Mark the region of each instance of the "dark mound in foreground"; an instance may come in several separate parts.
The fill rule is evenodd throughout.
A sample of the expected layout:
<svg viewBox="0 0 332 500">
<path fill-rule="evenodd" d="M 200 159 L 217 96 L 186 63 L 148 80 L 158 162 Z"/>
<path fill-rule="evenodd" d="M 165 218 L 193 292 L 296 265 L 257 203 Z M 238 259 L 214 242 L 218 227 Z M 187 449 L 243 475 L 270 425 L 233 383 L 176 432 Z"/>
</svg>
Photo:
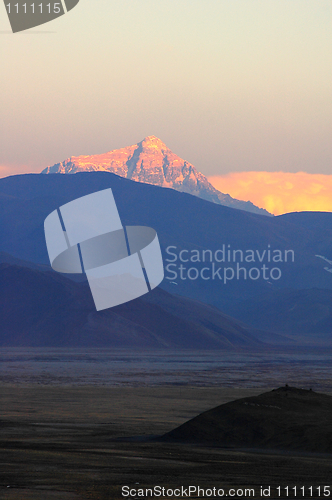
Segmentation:
<svg viewBox="0 0 332 500">
<path fill-rule="evenodd" d="M 163 436 L 162 440 L 214 444 L 220 446 L 248 448 L 261 448 L 326 453 L 332 453 L 332 396 L 316 393 L 310 390 L 299 389 L 286 386 L 261 395 L 237 400 L 222 405 L 203 413 Z"/>
</svg>

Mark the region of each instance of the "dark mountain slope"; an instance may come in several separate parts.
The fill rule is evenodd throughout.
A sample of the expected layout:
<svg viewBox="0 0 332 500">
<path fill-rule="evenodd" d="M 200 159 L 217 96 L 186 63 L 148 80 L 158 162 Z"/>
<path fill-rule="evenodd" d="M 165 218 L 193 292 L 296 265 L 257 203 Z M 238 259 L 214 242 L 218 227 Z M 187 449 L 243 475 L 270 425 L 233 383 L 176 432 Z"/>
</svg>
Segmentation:
<svg viewBox="0 0 332 500">
<path fill-rule="evenodd" d="M 259 341 L 238 323 L 215 309 L 211 315 L 211 307 L 178 297 L 174 297 L 164 291 L 157 288 L 145 296 L 120 306 L 99 312 L 95 310 L 91 294 L 87 283 L 76 283 L 54 272 L 42 272 L 27 268 L 5 264 L 0 264 L 0 321 L 1 327 L 0 346 L 40 346 L 59 347 L 68 346 L 77 347 L 90 346 L 95 347 L 162 348 L 201 349 L 224 349 L 228 350 L 269 348 L 266 344 Z"/>
<path fill-rule="evenodd" d="M 284 387 L 253 397 L 241 399 L 222 405 L 203 413 L 170 432 L 163 437 L 164 440 L 197 443 L 207 443 L 219 446 L 242 448 L 256 448 L 287 450 L 326 453 L 332 453 L 332 397 L 324 394 L 319 394 L 309 390 L 298 389 L 291 387 Z"/>
<path fill-rule="evenodd" d="M 285 220 L 281 217 L 266 217 L 214 204 L 191 195 L 173 190 L 136 182 L 105 172 L 90 172 L 71 175 L 50 175 L 30 174 L 0 179 L 0 191 L 7 199 L 0 208 L 0 250 L 11 254 L 20 259 L 49 265 L 43 230 L 44 219 L 52 210 L 69 201 L 101 189 L 112 188 L 123 224 L 130 225 L 140 224 L 150 226 L 157 230 L 165 260 L 165 267 L 169 262 L 170 256 L 165 252 L 168 246 L 176 247 L 177 255 L 182 248 L 191 251 L 209 249 L 213 252 L 229 244 L 231 249 L 252 250 L 262 252 L 267 249 L 294 250 L 295 262 L 277 263 L 282 272 L 281 280 L 232 280 L 225 285 L 219 278 L 208 280 L 171 279 L 173 275 L 167 272 L 162 287 L 171 292 L 215 305 L 227 311 L 233 302 L 264 293 L 270 289 L 291 288 L 332 288 L 331 274 L 324 271 L 324 263 L 315 254 L 326 255 L 332 241 L 332 234 L 317 241 L 317 230 Z M 253 263 L 242 263 L 246 267 L 262 267 L 257 260 Z M 199 262 L 194 265 L 200 270 L 205 266 L 205 262 Z M 222 269 L 230 265 L 226 262 L 216 265 Z M 176 280 L 177 286 L 170 282 Z"/>
<path fill-rule="evenodd" d="M 307 337 L 306 341 L 314 343 L 323 340 L 332 344 L 332 290 L 312 288 L 303 290 L 285 289 L 270 292 L 245 300 L 230 308 L 234 316 L 238 319 L 253 327 L 260 329 L 293 336 L 298 339 Z"/>
</svg>

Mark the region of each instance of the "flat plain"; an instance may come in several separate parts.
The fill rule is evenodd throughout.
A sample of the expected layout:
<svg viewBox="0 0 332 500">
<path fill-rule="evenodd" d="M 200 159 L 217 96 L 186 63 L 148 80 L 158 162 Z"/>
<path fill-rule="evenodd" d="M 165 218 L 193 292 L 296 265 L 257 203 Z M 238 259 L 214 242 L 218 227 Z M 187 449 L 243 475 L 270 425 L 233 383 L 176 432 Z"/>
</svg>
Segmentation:
<svg viewBox="0 0 332 500">
<path fill-rule="evenodd" d="M 121 494 L 121 487 L 127 485 L 135 489 L 160 485 L 166 488 L 195 485 L 207 488 L 255 488 L 255 496 L 250 498 L 260 498 L 260 487 L 272 486 L 270 498 L 278 498 L 275 488 L 279 486 L 317 487 L 332 484 L 332 456 L 280 453 L 163 443 L 151 440 L 151 436 L 161 435 L 200 413 L 219 404 L 239 398 L 260 394 L 262 389 L 210 387 L 170 386 L 146 387 L 121 387 L 20 385 L 6 384 L 1 389 L 1 479 L 0 500 L 107 500 L 124 498 Z M 138 495 L 126 498 L 143 498 Z M 300 498 L 310 498 L 308 489 L 308 495 Z"/>
<path fill-rule="evenodd" d="M 191 485 L 207 488 L 255 488 L 255 498 L 261 498 L 260 487 L 272 486 L 270 498 L 278 498 L 275 486 L 315 487 L 332 485 L 332 456 L 233 449 L 161 442 L 155 439 L 204 411 L 233 400 L 256 395 L 287 384 L 328 394 L 332 394 L 331 351 L 276 353 L 171 352 L 165 353 L 99 349 L 2 348 L 0 356 L 0 500 L 116 500 L 122 498 L 152 498 L 139 496 L 122 497 L 121 487 L 127 485 L 135 489 L 156 486 L 172 488 Z M 311 498 L 310 491 L 305 488 L 305 495 L 296 498 Z M 202 496 L 192 495 L 191 498 L 209 498 Z M 317 496 L 319 490 L 313 490 L 313 496 Z"/>
</svg>

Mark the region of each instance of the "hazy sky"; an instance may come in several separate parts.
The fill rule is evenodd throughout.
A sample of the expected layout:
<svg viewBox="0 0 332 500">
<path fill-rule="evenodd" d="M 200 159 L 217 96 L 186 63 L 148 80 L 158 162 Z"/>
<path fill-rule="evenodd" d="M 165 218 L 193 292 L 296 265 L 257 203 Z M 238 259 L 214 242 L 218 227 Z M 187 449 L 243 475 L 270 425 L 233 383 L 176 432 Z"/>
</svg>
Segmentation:
<svg viewBox="0 0 332 500">
<path fill-rule="evenodd" d="M 317 174 L 304 172 L 292 173 L 255 171 L 253 172 L 236 172 L 209 177 L 209 181 L 218 189 L 223 192 L 228 193 L 234 198 L 247 201 L 249 200 L 259 207 L 264 208 L 275 215 L 298 211 L 323 211 L 332 212 L 332 175 Z"/>
<path fill-rule="evenodd" d="M 27 170 L 37 171 L 73 155 L 99 153 L 136 143 L 148 135 L 157 135 L 177 154 L 191 162 L 207 176 L 237 171 L 274 171 L 331 173 L 332 99 L 332 0 L 80 0 L 79 4 L 68 14 L 50 23 L 24 33 L 12 35 L 4 6 L 0 4 L 0 60 L 1 66 L 0 89 L 0 176 Z"/>
</svg>

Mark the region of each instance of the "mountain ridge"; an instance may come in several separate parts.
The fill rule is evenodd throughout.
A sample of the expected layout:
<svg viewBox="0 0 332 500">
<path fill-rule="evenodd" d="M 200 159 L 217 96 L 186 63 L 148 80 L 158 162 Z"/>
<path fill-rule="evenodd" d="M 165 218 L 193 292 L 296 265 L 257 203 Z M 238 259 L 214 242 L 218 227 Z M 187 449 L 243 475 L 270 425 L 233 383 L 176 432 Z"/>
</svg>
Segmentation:
<svg viewBox="0 0 332 500">
<path fill-rule="evenodd" d="M 255 249 L 262 253 L 270 244 L 270 249 L 294 249 L 295 261 L 275 263 L 282 271 L 281 279 L 276 281 L 235 279 L 225 283 L 217 277 L 207 281 L 202 279 L 190 280 L 186 273 L 183 279 L 173 280 L 173 273 L 165 268 L 165 278 L 161 286 L 165 291 L 210 304 L 255 330 L 272 330 L 274 334 L 289 335 L 276 328 L 281 322 L 278 313 L 282 312 L 282 321 L 289 326 L 300 316 L 302 326 L 306 320 L 310 330 L 305 334 L 306 342 L 311 339 L 316 342 L 316 334 L 322 334 L 318 340 L 331 342 L 327 334 L 323 334 L 321 320 L 327 310 L 324 332 L 329 326 L 331 317 L 326 307 L 332 288 L 331 273 L 325 272 L 325 262 L 315 256 L 319 254 L 331 259 L 332 217 L 330 213 L 300 213 L 287 216 L 267 217 L 211 203 L 189 194 L 129 180 L 108 172 L 85 172 L 74 175 L 54 175 L 26 174 L 0 179 L 0 223 L 2 230 L 0 236 L 0 261 L 32 267 L 42 270 L 49 265 L 44 233 L 44 220 L 53 210 L 77 198 L 111 187 L 123 225 L 144 225 L 154 228 L 157 232 L 166 267 L 171 264 L 170 270 L 176 269 L 179 277 L 179 264 L 188 269 L 193 265 L 199 272 L 207 265 L 212 270 L 213 263 L 203 261 L 188 263 L 180 261 L 180 251 L 197 251 L 201 256 L 204 249 L 210 249 L 212 253 L 229 244 L 231 249 Z M 264 262 L 241 262 L 241 267 L 260 267 Z M 287 308 L 287 298 L 295 296 L 291 304 L 298 307 L 290 312 Z M 177 257 L 176 267 L 172 266 L 173 256 L 166 251 L 170 247 Z M 215 261 L 216 268 L 235 265 Z M 326 291 L 305 291 L 299 294 L 295 291 L 314 288 Z M 259 297 L 263 299 L 264 310 L 259 306 Z M 304 335 L 300 332 L 295 336 L 299 341 Z M 265 333 L 257 337 L 263 340 L 268 338 Z M 295 290 L 290 296 L 289 289 Z"/>
<path fill-rule="evenodd" d="M 204 175 L 198 171 L 193 165 L 175 154 L 158 138 L 154 136 L 148 136 L 138 143 L 134 145 L 110 151 L 104 154 L 74 156 L 52 166 L 48 166 L 40 173 L 45 174 L 59 173 L 64 174 L 74 174 L 80 172 L 104 171 L 114 173 L 122 177 L 139 182 L 157 185 L 163 187 L 174 189 L 181 192 L 185 192 L 215 203 L 250 212 L 271 216 L 269 212 L 256 206 L 252 203 L 234 199 L 230 195 L 222 193 L 212 186 Z"/>
<path fill-rule="evenodd" d="M 99 312 L 95 310 L 90 290 L 87 283 L 76 283 L 58 273 L 34 269 L 13 264 L 2 263 L 0 267 L 0 288 L 2 292 L 2 299 L 0 303 L 0 314 L 2 326 L 0 341 L 0 346 L 53 347 L 113 347 L 130 348 L 224 350 L 232 351 L 269 349 L 270 345 L 257 339 L 251 331 L 220 311 L 206 304 L 173 295 L 159 288 L 155 289 L 147 295 L 116 307 Z"/>
<path fill-rule="evenodd" d="M 228 243 L 232 249 L 258 249 L 262 253 L 267 247 L 294 250 L 296 257 L 293 263 L 277 263 L 283 273 L 281 279 L 269 284 L 265 279 L 255 280 L 235 279 L 224 284 L 220 279 L 203 280 L 175 279 L 168 270 L 161 287 L 178 295 L 187 296 L 214 305 L 227 313 L 233 303 L 267 292 L 271 288 L 311 288 L 332 289 L 331 274 L 324 271 L 324 264 L 315 254 L 331 256 L 330 245 L 332 230 L 320 237 L 321 231 L 295 224 L 282 217 L 267 217 L 211 203 L 189 194 L 129 180 L 108 172 L 82 172 L 75 175 L 52 175 L 30 174 L 8 177 L 0 180 L 0 193 L 13 197 L 0 204 L 0 221 L 2 229 L 0 236 L 0 250 L 19 259 L 45 265 L 49 265 L 44 233 L 44 221 L 48 214 L 60 206 L 82 196 L 111 187 L 123 225 L 145 225 L 154 228 L 157 232 L 164 258 L 169 259 L 166 247 L 172 246 L 178 257 L 176 269 L 179 273 L 179 253 L 182 249 L 195 250 L 209 249 L 213 252 Z M 201 270 L 207 263 L 197 262 L 193 265 Z M 260 263 L 242 263 L 252 268 Z M 223 267 L 228 264 L 219 264 Z"/>
</svg>

